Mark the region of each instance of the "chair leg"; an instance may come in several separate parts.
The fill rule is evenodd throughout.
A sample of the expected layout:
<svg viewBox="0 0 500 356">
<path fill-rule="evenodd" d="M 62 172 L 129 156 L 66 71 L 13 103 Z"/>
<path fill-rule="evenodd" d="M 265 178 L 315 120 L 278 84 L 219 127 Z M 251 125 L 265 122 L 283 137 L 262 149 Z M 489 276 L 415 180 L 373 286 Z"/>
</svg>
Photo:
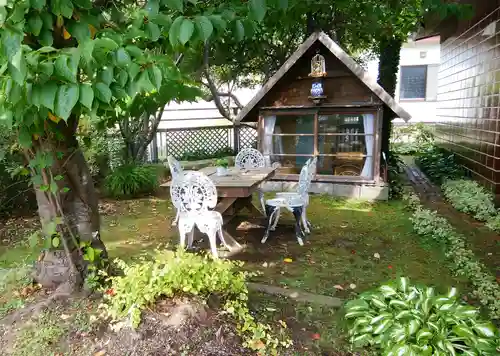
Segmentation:
<svg viewBox="0 0 500 356">
<path fill-rule="evenodd" d="M 186 244 L 186 236 L 194 231 L 194 227 L 193 226 L 190 232 L 187 227 L 184 224 L 180 223 L 182 224 L 178 224 L 180 238 L 179 243 L 180 247 L 184 249 Z"/>
<path fill-rule="evenodd" d="M 280 207 L 277 207 L 275 211 L 274 220 L 272 222 L 270 230 L 273 231 L 275 231 L 276 228 L 280 217 Z"/>
<path fill-rule="evenodd" d="M 301 217 L 303 227 L 306 234 L 310 234 L 310 224 L 307 219 L 306 212 L 306 207 L 304 207 L 303 210 Z"/>
<path fill-rule="evenodd" d="M 209 229 L 211 230 L 207 231 L 207 235 L 209 239 L 211 251 L 214 258 L 216 259 L 218 258 L 217 245 L 217 229 Z"/>
<path fill-rule="evenodd" d="M 192 248 L 194 240 L 194 234 L 195 230 L 193 226 L 193 229 L 188 234 L 188 248 Z"/>
<path fill-rule="evenodd" d="M 261 204 L 262 210 L 265 216 L 266 216 L 266 211 L 265 200 L 264 193 L 260 187 L 258 190 L 259 199 Z"/>
<path fill-rule="evenodd" d="M 177 210 L 176 215 L 176 217 L 174 219 L 171 224 L 171 226 L 177 226 L 179 218 L 179 213 Z"/>
<path fill-rule="evenodd" d="M 275 216 L 279 210 L 279 208 L 274 206 L 266 205 L 266 211 L 267 221 L 266 228 L 264 236 L 261 241 L 261 243 L 265 243 L 267 240 L 269 236 L 269 234 L 271 230 L 271 225 L 272 225 L 275 218 Z"/>
<path fill-rule="evenodd" d="M 299 245 L 303 246 L 304 244 L 303 238 L 305 237 L 304 233 L 301 226 L 301 221 L 303 214 L 303 207 L 296 207 L 294 208 L 293 209 L 293 214 L 294 216 L 296 221 L 295 226 L 295 231 L 297 240 L 299 244 Z"/>
</svg>

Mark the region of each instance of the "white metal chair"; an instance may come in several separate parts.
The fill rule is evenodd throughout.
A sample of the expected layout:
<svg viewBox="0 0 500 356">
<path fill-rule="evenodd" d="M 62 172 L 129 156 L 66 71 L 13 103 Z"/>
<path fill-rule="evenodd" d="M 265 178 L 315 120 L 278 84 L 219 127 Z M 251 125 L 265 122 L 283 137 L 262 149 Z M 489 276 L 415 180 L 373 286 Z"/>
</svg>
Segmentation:
<svg viewBox="0 0 500 356">
<path fill-rule="evenodd" d="M 265 158 L 263 154 L 259 151 L 253 148 L 245 148 L 240 151 L 237 155 L 235 159 L 235 167 L 242 169 L 247 169 L 262 168 L 266 166 L 265 162 Z M 257 191 L 259 196 L 260 203 L 264 213 L 266 213 L 265 206 L 265 201 L 264 194 L 263 190 L 259 188 Z"/>
<path fill-rule="evenodd" d="M 269 236 L 270 231 L 274 231 L 280 217 L 280 211 L 283 207 L 293 213 L 296 221 L 295 228 L 297 241 L 302 247 L 305 234 L 310 234 L 311 225 L 307 218 L 306 211 L 309 201 L 309 196 L 308 192 L 316 170 L 317 158 L 308 160 L 301 170 L 297 192 L 283 192 L 277 193 L 275 198 L 265 201 L 266 215 L 268 219 L 265 233 L 261 242 L 265 243 Z"/>
<path fill-rule="evenodd" d="M 180 162 L 176 160 L 173 156 L 168 156 L 167 159 L 172 179 L 173 180 L 175 180 L 181 178 L 184 174 L 184 172 L 181 165 L 180 166 Z M 172 221 L 172 226 L 176 226 L 177 223 L 179 219 L 179 209 L 174 203 L 174 207 L 176 208 L 176 216 L 173 222 Z"/>
<path fill-rule="evenodd" d="M 195 225 L 202 233 L 207 235 L 209 239 L 212 254 L 214 258 L 218 258 L 217 247 L 217 233 L 223 244 L 231 249 L 225 242 L 222 229 L 223 223 L 223 217 L 219 212 L 211 210 L 217 205 L 217 191 L 215 185 L 207 176 L 200 172 L 194 171 L 186 171 L 182 178 L 173 180 L 170 192 L 173 204 L 179 209 L 179 218 L 178 225 L 180 237 L 180 244 L 183 248 L 186 244 L 186 237 L 188 237 L 188 246 L 191 247 L 193 242 Z"/>
</svg>

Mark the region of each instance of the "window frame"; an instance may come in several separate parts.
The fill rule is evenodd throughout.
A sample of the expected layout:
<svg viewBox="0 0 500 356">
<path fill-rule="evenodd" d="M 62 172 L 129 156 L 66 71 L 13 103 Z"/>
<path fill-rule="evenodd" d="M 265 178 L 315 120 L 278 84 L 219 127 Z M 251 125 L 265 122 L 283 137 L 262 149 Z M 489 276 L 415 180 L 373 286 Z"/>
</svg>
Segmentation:
<svg viewBox="0 0 500 356">
<path fill-rule="evenodd" d="M 427 95 L 428 73 L 428 65 L 426 64 L 423 64 L 419 65 L 404 65 L 400 66 L 399 71 L 399 101 L 402 102 L 416 102 L 427 101 Z M 406 68 L 424 68 L 425 70 L 424 81 L 424 97 L 414 98 L 406 98 L 402 96 L 403 92 L 403 70 Z"/>
<path fill-rule="evenodd" d="M 277 154 L 273 153 L 272 156 L 277 156 L 288 157 L 292 156 L 299 157 L 335 157 L 340 154 L 321 154 L 319 151 L 318 140 L 319 136 L 344 136 L 346 133 L 319 133 L 319 115 L 333 115 L 338 114 L 342 115 L 349 114 L 356 115 L 369 114 L 373 115 L 374 135 L 358 134 L 353 134 L 353 136 L 373 136 L 373 154 L 371 157 L 373 158 L 372 173 L 371 177 L 359 176 L 345 176 L 329 174 L 315 174 L 314 181 L 335 182 L 345 182 L 372 183 L 379 180 L 380 170 L 380 163 L 378 158 L 380 154 L 379 150 L 380 144 L 380 127 L 382 107 L 377 105 L 368 107 L 346 108 L 328 108 L 320 107 L 313 109 L 302 109 L 272 110 L 268 109 L 260 111 L 258 127 L 259 127 L 259 134 L 258 147 L 260 151 L 263 151 L 262 143 L 264 138 L 264 120 L 266 116 L 285 116 L 314 115 L 313 134 L 273 134 L 270 136 L 313 136 L 313 154 L 297 154 L 289 153 Z M 276 173 L 275 178 L 282 180 L 298 181 L 299 174 L 292 174 Z M 363 153 L 363 159 L 370 156 Z"/>
</svg>

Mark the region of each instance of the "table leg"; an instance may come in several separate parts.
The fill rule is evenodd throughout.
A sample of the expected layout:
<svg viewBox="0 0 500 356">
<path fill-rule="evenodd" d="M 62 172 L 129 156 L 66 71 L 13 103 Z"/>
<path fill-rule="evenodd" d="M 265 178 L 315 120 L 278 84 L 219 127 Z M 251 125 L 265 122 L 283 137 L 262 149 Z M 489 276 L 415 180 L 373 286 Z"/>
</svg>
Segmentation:
<svg viewBox="0 0 500 356">
<path fill-rule="evenodd" d="M 263 214 L 260 210 L 256 208 L 252 201 L 252 197 L 251 196 L 247 198 L 241 198 L 241 201 L 242 207 L 246 208 L 252 215 L 260 216 L 264 215 Z"/>
</svg>

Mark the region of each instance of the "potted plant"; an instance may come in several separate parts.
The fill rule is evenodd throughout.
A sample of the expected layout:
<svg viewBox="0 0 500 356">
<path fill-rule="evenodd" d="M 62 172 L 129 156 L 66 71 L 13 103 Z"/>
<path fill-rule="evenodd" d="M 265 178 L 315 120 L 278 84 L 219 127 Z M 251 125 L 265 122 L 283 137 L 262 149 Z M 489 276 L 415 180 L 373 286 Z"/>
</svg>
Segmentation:
<svg viewBox="0 0 500 356">
<path fill-rule="evenodd" d="M 219 176 L 223 176 L 227 175 L 227 169 L 229 165 L 229 163 L 227 159 L 225 158 L 220 158 L 222 159 L 218 159 L 215 161 L 216 169 L 216 174 Z"/>
</svg>

